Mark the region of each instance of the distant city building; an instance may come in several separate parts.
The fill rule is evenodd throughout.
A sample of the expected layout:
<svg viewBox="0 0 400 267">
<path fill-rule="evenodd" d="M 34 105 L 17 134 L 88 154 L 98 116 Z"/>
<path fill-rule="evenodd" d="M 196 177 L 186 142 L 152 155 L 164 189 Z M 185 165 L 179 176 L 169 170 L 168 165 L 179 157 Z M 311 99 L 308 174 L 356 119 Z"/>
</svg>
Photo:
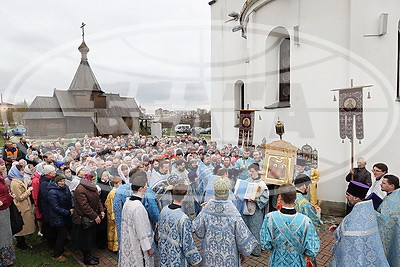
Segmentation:
<svg viewBox="0 0 400 267">
<path fill-rule="evenodd" d="M 52 97 L 42 96 L 37 96 L 30 106 L 24 117 L 28 137 L 51 137 L 85 135 L 115 135 L 128 134 L 132 132 L 139 132 L 140 128 L 140 118 L 144 116 L 134 98 L 122 97 L 118 94 L 107 93 L 103 92 L 89 64 L 87 57 L 89 49 L 83 40 L 78 49 L 81 53 L 81 61 L 70 86 L 68 90 L 54 90 Z"/>
<path fill-rule="evenodd" d="M 0 111 L 3 111 L 14 108 L 15 106 L 13 104 L 5 102 L 0 102 Z"/>
</svg>

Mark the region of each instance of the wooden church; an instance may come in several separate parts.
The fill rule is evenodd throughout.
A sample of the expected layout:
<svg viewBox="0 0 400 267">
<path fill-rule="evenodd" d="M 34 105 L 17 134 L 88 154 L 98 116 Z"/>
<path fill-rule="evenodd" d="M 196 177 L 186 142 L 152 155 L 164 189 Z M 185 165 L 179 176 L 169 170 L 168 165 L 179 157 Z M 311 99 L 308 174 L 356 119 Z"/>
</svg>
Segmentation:
<svg viewBox="0 0 400 267">
<path fill-rule="evenodd" d="M 78 49 L 81 54 L 81 61 L 74 77 L 68 90 L 60 90 L 54 89 L 53 96 L 49 97 L 45 96 L 37 96 L 32 103 L 24 117 L 28 137 L 73 137 L 87 135 L 91 136 L 108 135 L 122 135 L 137 132 L 139 132 L 139 119 L 143 116 L 134 98 L 122 97 L 118 94 L 107 93 L 103 92 L 89 64 L 87 56 L 89 49 L 84 40 Z"/>
</svg>

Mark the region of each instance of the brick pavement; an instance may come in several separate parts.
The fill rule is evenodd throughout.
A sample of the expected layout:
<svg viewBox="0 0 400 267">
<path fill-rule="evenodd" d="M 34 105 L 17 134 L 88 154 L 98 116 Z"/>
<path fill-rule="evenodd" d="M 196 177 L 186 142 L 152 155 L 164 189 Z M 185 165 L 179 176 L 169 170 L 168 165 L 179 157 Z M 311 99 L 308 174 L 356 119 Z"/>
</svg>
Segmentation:
<svg viewBox="0 0 400 267">
<path fill-rule="evenodd" d="M 332 256 L 331 250 L 334 243 L 334 238 L 332 233 L 327 230 L 330 225 L 327 221 L 324 227 L 320 232 L 319 235 L 321 242 L 321 246 L 320 251 L 317 257 L 317 263 L 319 267 L 328 266 Z M 117 259 L 116 254 L 106 249 L 107 250 L 94 250 L 93 253 L 96 256 L 100 258 L 100 263 L 97 267 L 102 267 L 117 266 Z M 268 265 L 269 251 L 264 251 L 260 257 L 249 256 L 246 262 L 243 266 L 251 267 L 266 266 Z M 79 253 L 75 253 L 74 255 L 77 259 L 80 265 L 85 266 L 80 260 L 83 256 Z M 196 239 L 196 243 L 199 247 L 200 240 Z"/>
</svg>

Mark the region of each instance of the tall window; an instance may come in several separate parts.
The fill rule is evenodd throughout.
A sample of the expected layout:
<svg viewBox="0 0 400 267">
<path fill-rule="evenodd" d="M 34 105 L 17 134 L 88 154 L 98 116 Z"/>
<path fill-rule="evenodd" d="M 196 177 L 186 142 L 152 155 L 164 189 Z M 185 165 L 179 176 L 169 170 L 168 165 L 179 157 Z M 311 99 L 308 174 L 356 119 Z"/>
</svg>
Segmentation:
<svg viewBox="0 0 400 267">
<path fill-rule="evenodd" d="M 235 113 L 234 111 L 235 117 L 235 124 L 239 123 L 239 117 L 238 119 L 239 112 L 237 111 L 236 110 L 245 109 L 245 87 L 243 81 L 240 80 L 236 82 L 234 86 L 234 103 Z"/>
<path fill-rule="evenodd" d="M 280 45 L 279 58 L 279 102 L 290 102 L 290 39 L 288 38 L 284 38 L 281 43 Z"/>
<path fill-rule="evenodd" d="M 291 92 L 290 77 L 290 36 L 287 30 L 283 27 L 278 27 L 271 31 L 266 40 L 265 49 L 265 86 L 266 104 L 265 108 L 268 109 L 281 108 L 290 107 L 290 96 Z"/>
</svg>

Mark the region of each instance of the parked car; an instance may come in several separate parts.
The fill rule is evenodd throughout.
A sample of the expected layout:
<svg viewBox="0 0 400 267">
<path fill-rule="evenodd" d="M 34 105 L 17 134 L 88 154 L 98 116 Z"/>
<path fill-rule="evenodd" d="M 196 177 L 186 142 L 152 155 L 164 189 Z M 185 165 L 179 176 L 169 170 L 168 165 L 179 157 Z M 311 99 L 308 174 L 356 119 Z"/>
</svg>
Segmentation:
<svg viewBox="0 0 400 267">
<path fill-rule="evenodd" d="M 4 130 L 3 135 L 10 135 L 8 136 L 17 135 L 25 135 L 26 133 L 26 129 L 24 128 L 13 128 L 15 129 L 11 129 L 7 131 L 5 131 Z"/>
<path fill-rule="evenodd" d="M 209 127 L 200 132 L 202 134 L 211 134 L 211 127 Z"/>
<path fill-rule="evenodd" d="M 186 134 L 184 133 L 189 134 L 191 133 L 191 126 L 188 124 L 178 124 L 175 128 L 175 132 L 177 133 Z"/>
</svg>

